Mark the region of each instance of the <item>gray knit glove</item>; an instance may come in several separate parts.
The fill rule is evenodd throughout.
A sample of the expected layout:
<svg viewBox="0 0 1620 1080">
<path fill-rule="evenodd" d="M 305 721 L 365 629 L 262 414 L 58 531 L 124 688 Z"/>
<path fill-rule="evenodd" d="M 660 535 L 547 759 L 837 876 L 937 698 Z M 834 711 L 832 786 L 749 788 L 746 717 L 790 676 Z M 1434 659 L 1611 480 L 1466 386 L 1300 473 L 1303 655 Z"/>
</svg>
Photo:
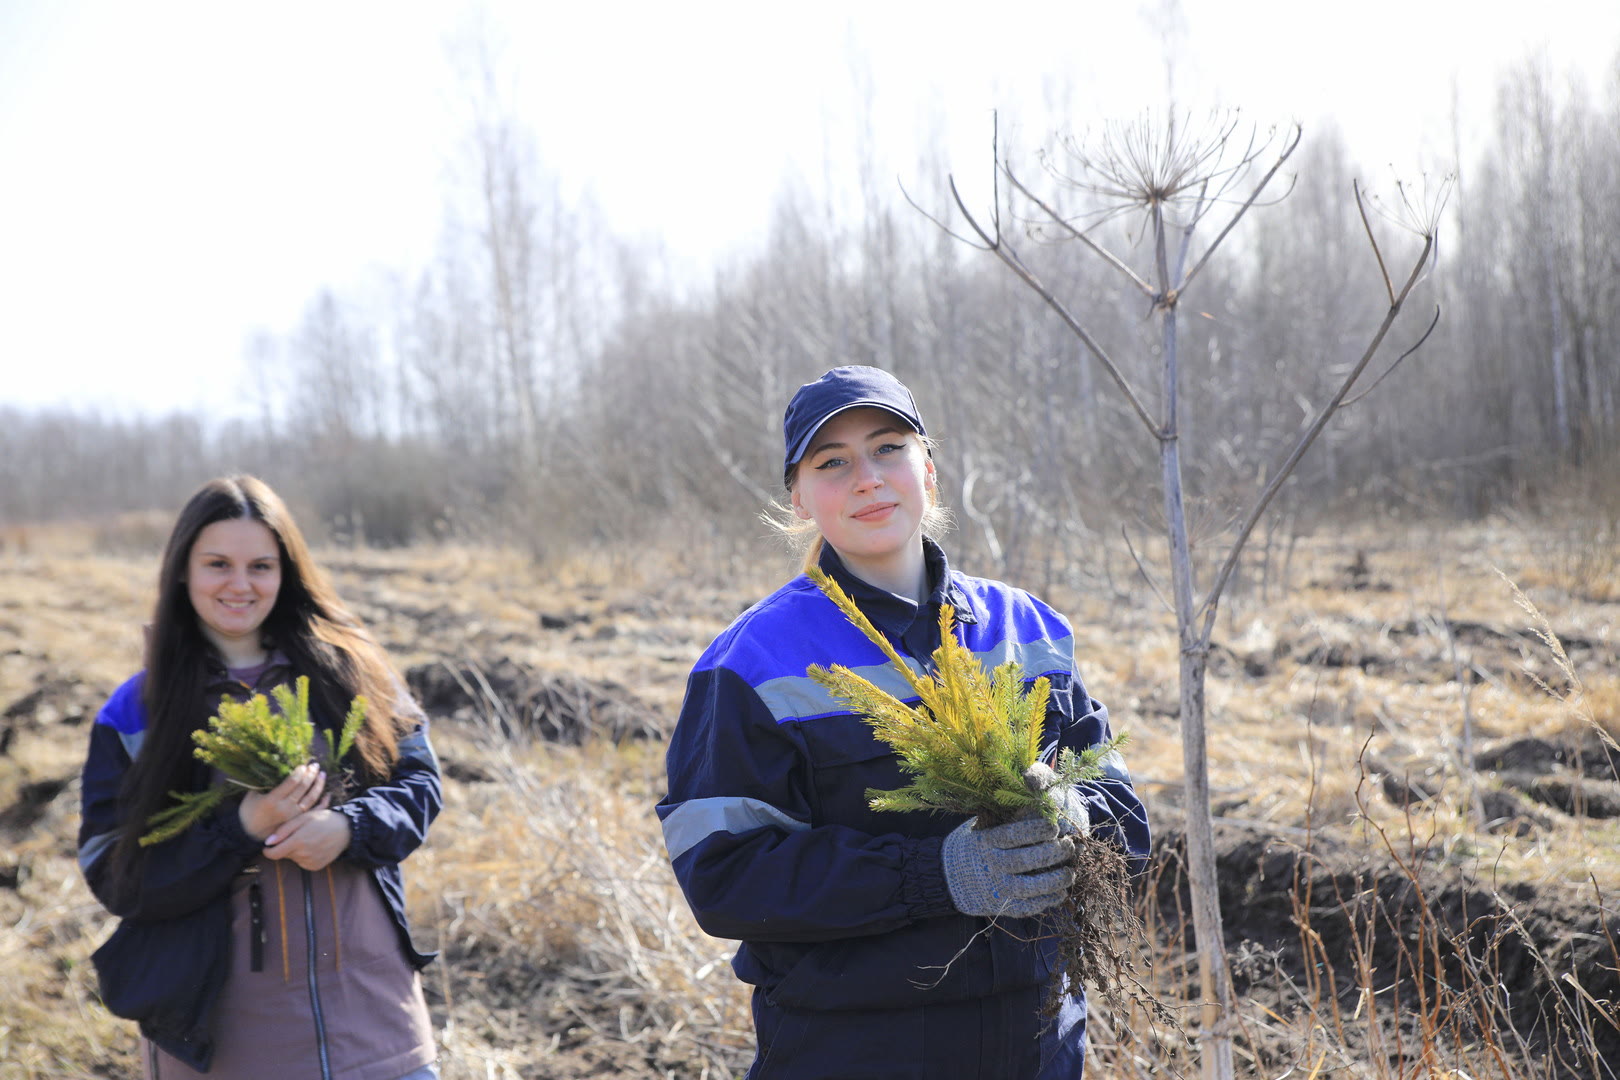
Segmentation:
<svg viewBox="0 0 1620 1080">
<path fill-rule="evenodd" d="M 1072 785 L 1062 784 L 1055 771 L 1048 765 L 1038 762 L 1026 769 L 1023 775 L 1026 786 L 1032 791 L 1049 793 L 1058 809 L 1057 822 L 1060 836 L 1088 836 L 1092 830 L 1088 807 L 1084 799 Z"/>
<path fill-rule="evenodd" d="M 967 915 L 1025 917 L 1035 915 L 1060 903 L 1074 878 L 1074 870 L 1068 865 L 1073 853 L 1072 840 L 1060 837 L 1057 826 L 1036 815 L 983 830 L 976 829 L 973 817 L 949 833 L 942 844 L 944 874 L 953 902 L 960 911 Z"/>
</svg>

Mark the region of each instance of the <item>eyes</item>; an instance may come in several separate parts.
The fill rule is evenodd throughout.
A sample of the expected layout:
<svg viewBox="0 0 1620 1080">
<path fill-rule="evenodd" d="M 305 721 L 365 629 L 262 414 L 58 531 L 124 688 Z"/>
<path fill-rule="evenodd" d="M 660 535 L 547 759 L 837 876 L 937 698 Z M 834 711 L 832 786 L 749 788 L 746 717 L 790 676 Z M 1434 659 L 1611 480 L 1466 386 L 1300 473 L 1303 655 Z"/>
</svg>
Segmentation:
<svg viewBox="0 0 1620 1080">
<path fill-rule="evenodd" d="M 837 453 L 832 453 L 813 467 L 818 471 L 825 471 L 839 468 L 849 464 L 849 459 Z M 885 442 L 875 446 L 872 451 L 873 457 L 881 457 L 901 452 L 907 448 L 907 444 L 903 442 Z"/>
<path fill-rule="evenodd" d="M 230 562 L 223 558 L 211 557 L 203 560 L 202 566 L 208 569 L 227 573 L 231 568 Z M 271 560 L 256 560 L 248 564 L 247 570 L 251 573 L 259 574 L 271 572 L 276 568 L 276 563 Z"/>
</svg>

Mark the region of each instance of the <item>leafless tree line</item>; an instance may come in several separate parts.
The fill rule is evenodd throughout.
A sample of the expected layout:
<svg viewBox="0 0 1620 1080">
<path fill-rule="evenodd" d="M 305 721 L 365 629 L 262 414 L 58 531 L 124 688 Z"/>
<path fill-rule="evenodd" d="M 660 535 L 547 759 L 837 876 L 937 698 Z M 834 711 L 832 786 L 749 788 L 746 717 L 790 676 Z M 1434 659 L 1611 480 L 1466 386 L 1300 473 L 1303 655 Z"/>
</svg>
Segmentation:
<svg viewBox="0 0 1620 1080">
<path fill-rule="evenodd" d="M 542 166 L 533 139 L 494 108 L 479 114 L 467 157 L 469 198 L 448 219 L 436 262 L 396 280 L 385 303 L 320 293 L 292 334 L 253 342 L 247 352 L 264 410 L 224 425 L 186 416 L 124 420 L 74 412 L 0 412 L 0 522 L 174 506 L 203 477 L 232 467 L 257 471 L 292 494 L 330 534 L 389 544 L 453 535 L 494 535 L 528 544 L 539 556 L 588 544 L 754 542 L 760 506 L 779 493 L 779 412 L 794 387 L 835 363 L 878 363 L 914 385 L 941 445 L 939 461 L 964 546 L 993 570 L 1032 583 L 1088 558 L 1122 526 L 1160 532 L 1156 465 L 1132 442 L 1130 406 L 1100 384 L 1106 376 L 1041 302 L 943 234 L 885 181 L 862 180 L 860 213 L 834 214 L 799 188 L 784 191 L 761 249 L 733 259 L 700 288 L 670 284 L 658 256 L 613 239 L 588 206 L 568 205 Z M 1278 520 L 1303 521 L 1329 513 L 1475 515 L 1541 497 L 1567 476 L 1613 468 L 1620 445 L 1620 249 L 1620 90 L 1562 92 L 1554 73 L 1532 62 L 1503 81 L 1495 134 L 1478 160 L 1461 170 L 1441 258 L 1422 299 L 1445 314 L 1420 356 L 1343 412 L 1273 506 Z M 1351 181 L 1379 190 L 1397 218 L 1404 191 L 1359 168 L 1335 131 L 1306 131 L 1287 198 L 1255 210 L 1219 265 L 1209 265 L 1180 340 L 1184 377 L 1206 402 L 1180 433 L 1193 540 L 1221 533 L 1362 350 L 1360 332 L 1384 307 L 1383 282 L 1367 267 Z M 1092 331 L 1149 386 L 1158 333 L 1143 298 L 1074 244 L 1044 243 L 1038 233 L 1023 240 L 1025 256 L 1044 278 L 1092 299 Z M 944 164 L 922 161 L 906 193 L 919 205 L 945 207 Z M 1098 209 L 1087 225 L 1116 249 L 1146 242 Z M 1421 200 L 1424 177 L 1406 177 L 1405 197 Z"/>
</svg>

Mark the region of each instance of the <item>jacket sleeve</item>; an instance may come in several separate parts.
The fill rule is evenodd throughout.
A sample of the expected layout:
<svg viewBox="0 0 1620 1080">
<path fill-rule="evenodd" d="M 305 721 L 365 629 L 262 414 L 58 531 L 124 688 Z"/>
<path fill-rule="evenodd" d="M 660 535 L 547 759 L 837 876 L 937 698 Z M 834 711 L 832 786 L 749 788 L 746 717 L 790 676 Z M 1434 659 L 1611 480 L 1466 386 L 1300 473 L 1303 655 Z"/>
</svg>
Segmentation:
<svg viewBox="0 0 1620 1080">
<path fill-rule="evenodd" d="M 213 814 L 168 841 L 143 849 L 122 878 L 111 873 L 114 851 L 124 820 L 119 791 L 145 729 L 138 677 L 121 686 L 99 713 L 91 729 L 90 742 L 81 782 L 81 822 L 78 841 L 78 863 L 92 891 L 107 910 L 122 918 L 145 920 L 173 918 L 190 913 L 229 889 L 232 880 L 261 848 L 241 828 L 235 799 L 227 800 Z"/>
<path fill-rule="evenodd" d="M 1103 777 L 1076 785 L 1077 789 L 1085 799 L 1096 836 L 1115 842 L 1126 853 L 1132 874 L 1144 872 L 1150 852 L 1150 832 L 1145 808 L 1135 790 L 1123 756 L 1115 749 L 1102 759 Z M 1075 676 L 1068 688 L 1054 689 L 1049 714 L 1057 724 L 1056 740 L 1046 760 L 1054 764 L 1057 753 L 1066 747 L 1079 753 L 1113 737 L 1106 707 L 1089 696 L 1079 677 Z"/>
<path fill-rule="evenodd" d="M 334 809 L 348 818 L 351 826 L 351 841 L 343 858 L 366 869 L 400 863 L 425 841 L 427 830 L 442 808 L 442 787 L 437 759 L 429 739 L 427 718 L 412 704 L 410 709 L 418 718 L 417 726 L 398 743 L 399 756 L 387 781 L 370 787 Z"/>
<path fill-rule="evenodd" d="M 848 826 L 816 823 L 810 761 L 795 724 L 778 724 L 752 687 L 732 671 L 719 667 L 694 671 L 666 758 L 669 792 L 657 808 L 674 871 L 699 925 L 712 936 L 742 940 L 812 942 L 884 933 L 926 917 L 954 912 L 943 877 L 939 837 L 909 837 L 894 833 L 875 835 Z"/>
</svg>

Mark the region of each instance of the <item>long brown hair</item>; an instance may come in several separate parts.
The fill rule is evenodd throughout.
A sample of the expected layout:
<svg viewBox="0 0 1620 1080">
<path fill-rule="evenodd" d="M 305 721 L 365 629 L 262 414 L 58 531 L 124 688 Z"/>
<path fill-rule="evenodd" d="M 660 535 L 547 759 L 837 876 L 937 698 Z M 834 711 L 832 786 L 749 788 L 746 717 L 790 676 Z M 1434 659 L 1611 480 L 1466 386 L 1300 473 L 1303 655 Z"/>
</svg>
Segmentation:
<svg viewBox="0 0 1620 1080">
<path fill-rule="evenodd" d="M 314 562 L 305 539 L 283 501 L 269 486 L 253 476 L 237 475 L 210 480 L 191 497 L 176 519 L 160 566 L 156 605 L 147 637 L 143 694 L 147 720 L 142 750 L 126 775 L 120 797 L 126 814 L 118 851 L 122 866 L 133 856 L 146 819 L 166 804 L 169 791 L 198 791 L 208 783 L 207 769 L 193 757 L 192 733 L 202 728 L 219 703 L 207 700 L 206 689 L 219 681 L 220 660 L 203 632 L 189 597 L 186 575 L 192 549 L 202 529 L 221 520 L 250 519 L 262 523 L 277 540 L 282 577 L 276 599 L 260 630 L 265 644 L 285 654 L 296 674 L 310 677 L 312 713 L 334 726 L 341 722 L 353 697 L 363 694 L 368 700 L 367 718 L 348 759 L 362 785 L 385 780 L 398 756 L 398 741 L 414 722 L 400 713 L 405 685 L 381 648 L 340 600 L 326 575 Z"/>
</svg>

